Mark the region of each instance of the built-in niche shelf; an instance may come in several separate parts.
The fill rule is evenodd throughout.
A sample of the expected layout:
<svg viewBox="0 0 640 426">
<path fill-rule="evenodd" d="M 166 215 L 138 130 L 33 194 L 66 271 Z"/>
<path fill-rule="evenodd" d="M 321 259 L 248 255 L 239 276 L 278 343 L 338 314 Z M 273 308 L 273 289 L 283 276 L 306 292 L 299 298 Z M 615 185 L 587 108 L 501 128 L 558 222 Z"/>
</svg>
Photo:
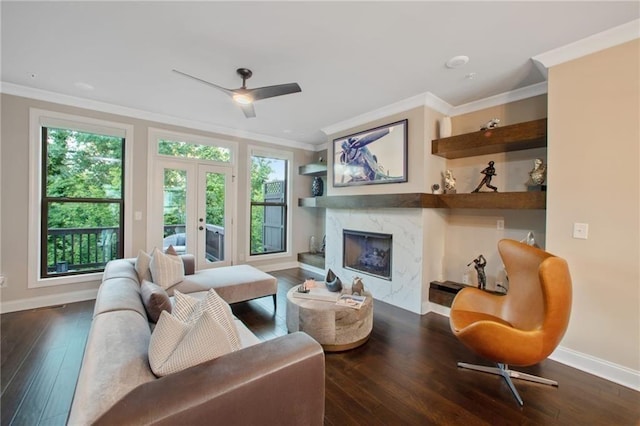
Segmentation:
<svg viewBox="0 0 640 426">
<path fill-rule="evenodd" d="M 530 192 L 484 192 L 464 194 L 439 194 L 417 193 L 366 195 L 330 196 L 300 198 L 297 203 L 300 207 L 346 209 L 385 208 L 420 208 L 475 209 L 546 209 L 546 192 L 540 191 L 532 191 Z"/>
<path fill-rule="evenodd" d="M 322 177 L 327 175 L 327 167 L 326 163 L 313 163 L 299 166 L 299 175 L 309 176 L 318 177 L 316 176 Z"/>
<path fill-rule="evenodd" d="M 314 253 L 307 252 L 303 253 L 298 253 L 297 257 L 299 262 L 322 269 L 326 268 L 325 267 L 325 259 L 324 255 L 319 253 Z"/>
<path fill-rule="evenodd" d="M 469 285 L 451 281 L 431 281 L 429 289 L 429 301 L 443 306 L 450 307 L 457 293 L 464 288 L 469 287 L 476 287 Z M 505 293 L 488 290 L 483 290 L 489 293 L 499 295 L 505 295 Z"/>
<path fill-rule="evenodd" d="M 449 159 L 453 159 L 505 152 L 547 147 L 547 118 L 536 120 L 485 130 L 432 140 L 432 154 Z"/>
</svg>

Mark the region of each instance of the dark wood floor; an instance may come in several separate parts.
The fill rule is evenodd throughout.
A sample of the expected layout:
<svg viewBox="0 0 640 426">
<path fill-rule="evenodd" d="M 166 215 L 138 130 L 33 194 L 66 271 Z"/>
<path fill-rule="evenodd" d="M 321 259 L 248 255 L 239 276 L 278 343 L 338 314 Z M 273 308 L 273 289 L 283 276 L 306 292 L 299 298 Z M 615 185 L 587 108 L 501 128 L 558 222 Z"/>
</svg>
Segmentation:
<svg viewBox="0 0 640 426">
<path fill-rule="evenodd" d="M 459 425 L 531 425 L 550 424 L 573 425 L 640 425 L 640 393 L 550 360 L 522 371 L 558 380 L 559 388 L 515 381 L 526 404 L 519 408 L 502 378 L 456 368 L 456 360 L 487 364 L 458 343 L 449 330 L 448 319 L 436 314 L 419 315 L 376 301 L 374 311 L 374 326 L 371 338 L 364 346 L 347 352 L 326 354 L 326 425 L 425 425 L 432 424 Z M 93 302 L 80 302 L 59 307 L 1 315 L 1 425 L 49 425 L 64 424 L 70 405 L 92 314 Z M 278 309 L 274 315 L 271 297 L 233 305 L 233 311 L 260 338 L 267 339 L 286 334 L 286 291 L 311 274 L 298 268 L 272 273 L 279 278 Z"/>
</svg>

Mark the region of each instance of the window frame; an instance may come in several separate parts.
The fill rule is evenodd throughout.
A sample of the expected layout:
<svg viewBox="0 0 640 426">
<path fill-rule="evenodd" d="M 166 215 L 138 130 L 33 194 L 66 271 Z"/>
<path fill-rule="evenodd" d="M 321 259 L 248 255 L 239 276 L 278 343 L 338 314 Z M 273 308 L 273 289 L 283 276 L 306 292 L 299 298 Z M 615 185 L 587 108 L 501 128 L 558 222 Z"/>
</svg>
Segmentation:
<svg viewBox="0 0 640 426">
<path fill-rule="evenodd" d="M 292 188 L 292 173 L 294 157 L 293 152 L 288 151 L 256 146 L 248 146 L 247 155 L 247 222 L 246 233 L 247 231 L 246 245 L 247 261 L 259 261 L 287 257 L 291 256 L 292 245 L 291 234 L 292 216 L 291 212 Z M 251 198 L 251 187 L 252 157 L 256 156 L 264 157 L 283 160 L 287 161 L 285 177 L 285 201 L 284 205 L 286 218 L 285 223 L 285 251 L 252 254 L 251 249 L 251 217 L 253 202 Z M 275 206 L 280 206 L 280 203 L 263 203 L 261 202 L 256 205 Z"/>
<path fill-rule="evenodd" d="M 37 288 L 98 281 L 102 279 L 102 272 L 98 271 L 58 276 L 43 276 L 42 265 L 43 240 L 46 246 L 46 237 L 42 231 L 44 217 L 43 193 L 46 170 L 43 170 L 44 159 L 43 154 L 43 127 L 56 128 L 62 128 L 123 138 L 124 142 L 123 153 L 123 168 L 124 172 L 121 217 L 123 221 L 122 254 L 124 258 L 132 257 L 132 227 L 133 223 L 132 204 L 132 156 L 134 141 L 134 130 L 132 125 L 39 109 L 31 108 L 29 120 L 30 124 L 29 169 L 29 205 L 28 248 L 30 255 L 27 260 L 28 273 L 27 284 L 28 288 Z"/>
</svg>

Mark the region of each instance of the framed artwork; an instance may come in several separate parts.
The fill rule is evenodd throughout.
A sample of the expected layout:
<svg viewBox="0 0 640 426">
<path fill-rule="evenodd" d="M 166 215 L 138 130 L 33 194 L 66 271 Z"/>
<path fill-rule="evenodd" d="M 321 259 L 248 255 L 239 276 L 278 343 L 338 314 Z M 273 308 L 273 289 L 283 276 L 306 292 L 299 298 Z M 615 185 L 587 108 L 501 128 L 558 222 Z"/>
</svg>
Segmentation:
<svg viewBox="0 0 640 426">
<path fill-rule="evenodd" d="M 333 187 L 376 184 L 397 183 L 407 182 L 407 165 L 408 119 L 399 121 L 333 140 Z"/>
</svg>

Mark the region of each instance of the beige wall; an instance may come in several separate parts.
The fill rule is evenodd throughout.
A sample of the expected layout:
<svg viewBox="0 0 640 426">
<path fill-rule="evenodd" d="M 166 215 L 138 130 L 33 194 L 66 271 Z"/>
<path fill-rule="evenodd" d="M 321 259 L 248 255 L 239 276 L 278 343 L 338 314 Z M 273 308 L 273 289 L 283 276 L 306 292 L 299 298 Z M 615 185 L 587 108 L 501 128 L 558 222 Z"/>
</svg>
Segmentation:
<svg viewBox="0 0 640 426">
<path fill-rule="evenodd" d="M 477 283 L 477 274 L 473 268 L 465 266 L 481 253 L 487 260 L 486 272 L 488 288 L 494 289 L 496 279 L 504 281 L 502 261 L 497 251 L 497 242 L 503 238 L 522 240 L 529 231 L 533 232 L 537 242 L 541 247 L 545 247 L 545 210 L 488 210 L 460 209 L 449 212 L 447 224 L 443 273 L 443 279 L 461 282 L 466 272 L 473 284 Z M 519 192 L 527 190 L 526 185 L 535 158 L 542 158 L 546 164 L 547 148 L 494 154 L 447 160 L 446 168 L 451 169 L 456 179 L 458 193 L 468 193 L 475 189 L 482 178 L 480 171 L 486 167 L 489 161 L 494 161 L 497 174 L 492 180 L 492 184 L 498 187 L 499 192 Z M 453 117 L 452 126 L 454 135 L 477 131 L 492 118 L 500 118 L 500 127 L 546 117 L 546 95 L 542 95 Z M 497 220 L 504 220 L 504 230 L 497 230 Z"/>
<path fill-rule="evenodd" d="M 1 295 L 2 303 L 13 302 L 35 298 L 46 298 L 66 293 L 81 292 L 97 288 L 99 283 L 92 282 L 33 289 L 27 288 L 27 257 L 37 255 L 28 252 L 29 152 L 29 108 L 35 108 L 134 125 L 133 168 L 133 206 L 129 206 L 130 211 L 143 211 L 143 220 L 134 222 L 131 255 L 135 255 L 139 249 L 146 249 L 147 184 L 147 159 L 148 131 L 150 127 L 237 141 L 239 149 L 238 169 L 236 173 L 238 184 L 236 219 L 238 241 L 234 248 L 237 252 L 247 253 L 248 236 L 247 231 L 247 145 L 270 146 L 264 143 L 154 122 L 3 94 L 1 98 L 1 151 L 1 198 L 1 258 L 0 270 L 7 278 L 7 287 L 2 289 Z M 274 149 L 294 152 L 294 162 L 292 169 L 292 205 L 289 210 L 292 217 L 293 229 L 312 228 L 315 223 L 313 211 L 297 207 L 297 197 L 310 196 L 310 183 L 297 175 L 298 166 L 314 160 L 314 153 L 303 150 L 271 145 Z M 251 261 L 255 266 L 264 267 L 269 264 L 285 264 L 297 261 L 297 252 L 307 251 L 308 239 L 300 233 L 292 232 L 293 244 L 291 256 L 264 261 Z"/>
<path fill-rule="evenodd" d="M 547 217 L 547 249 L 568 259 L 572 275 L 574 296 L 570 325 L 562 346 L 640 371 L 640 294 L 639 181 L 640 41 L 635 40 L 549 69 L 549 185 Z M 572 239 L 572 227 L 575 222 L 589 223 L 589 240 Z"/>
</svg>

